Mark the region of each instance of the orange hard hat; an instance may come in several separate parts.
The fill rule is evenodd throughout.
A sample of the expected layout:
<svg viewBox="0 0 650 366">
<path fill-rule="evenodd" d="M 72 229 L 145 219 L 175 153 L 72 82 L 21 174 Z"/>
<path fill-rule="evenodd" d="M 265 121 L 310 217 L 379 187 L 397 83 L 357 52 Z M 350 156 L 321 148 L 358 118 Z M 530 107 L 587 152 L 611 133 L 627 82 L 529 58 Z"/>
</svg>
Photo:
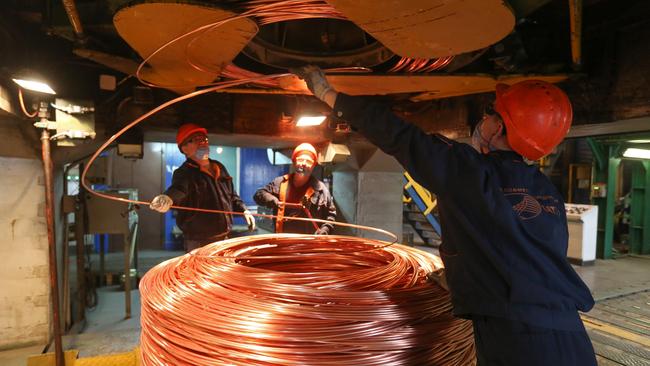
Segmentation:
<svg viewBox="0 0 650 366">
<path fill-rule="evenodd" d="M 301 143 L 301 144 L 297 146 L 294 150 L 292 154 L 291 160 L 294 161 L 299 155 L 303 153 L 307 153 L 311 155 L 315 163 L 318 163 L 318 155 L 316 150 L 313 145 L 312 145 L 308 143 Z"/>
<path fill-rule="evenodd" d="M 496 91 L 496 101 L 494 107 L 495 111 L 499 113 L 506 126 L 508 142 L 513 150 L 530 160 L 536 160 L 548 154 L 561 142 L 568 132 L 572 122 L 572 107 L 568 97 L 560 88 L 547 82 L 538 80 L 526 80 L 510 86 L 503 84 L 497 84 Z"/>
<path fill-rule="evenodd" d="M 179 148 L 186 139 L 196 132 L 200 132 L 207 135 L 207 130 L 200 126 L 192 123 L 188 123 L 180 126 L 177 133 L 176 138 L 176 142 Z"/>
</svg>

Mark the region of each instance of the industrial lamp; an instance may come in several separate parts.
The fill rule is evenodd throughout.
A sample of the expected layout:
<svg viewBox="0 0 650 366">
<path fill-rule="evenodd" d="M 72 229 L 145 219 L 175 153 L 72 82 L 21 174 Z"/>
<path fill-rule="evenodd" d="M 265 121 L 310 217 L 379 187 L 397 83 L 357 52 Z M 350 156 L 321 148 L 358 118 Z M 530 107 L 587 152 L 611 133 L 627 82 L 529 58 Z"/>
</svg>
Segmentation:
<svg viewBox="0 0 650 366">
<path fill-rule="evenodd" d="M 52 87 L 46 82 L 47 78 L 43 77 L 41 73 L 31 68 L 24 67 L 16 70 L 12 73 L 12 80 L 23 89 L 28 90 L 34 92 L 55 95 L 56 93 Z"/>
<path fill-rule="evenodd" d="M 312 98 L 295 98 L 286 101 L 291 103 L 287 105 L 287 109 L 289 109 L 289 115 L 293 116 L 293 120 L 297 127 L 319 126 L 326 120 L 328 112 L 327 105 L 319 101 Z"/>
<path fill-rule="evenodd" d="M 11 78 L 12 80 L 22 88 L 32 91 L 37 92 L 55 95 L 56 93 L 47 83 L 40 81 L 32 79 Z"/>
<path fill-rule="evenodd" d="M 296 124 L 296 126 L 301 127 L 313 126 L 317 126 L 321 124 L 325 121 L 326 117 L 327 116 L 318 116 L 302 115 L 304 116 L 300 116 Z"/>
<path fill-rule="evenodd" d="M 623 156 L 629 158 L 650 159 L 650 149 L 630 148 L 628 148 L 624 151 Z"/>
</svg>

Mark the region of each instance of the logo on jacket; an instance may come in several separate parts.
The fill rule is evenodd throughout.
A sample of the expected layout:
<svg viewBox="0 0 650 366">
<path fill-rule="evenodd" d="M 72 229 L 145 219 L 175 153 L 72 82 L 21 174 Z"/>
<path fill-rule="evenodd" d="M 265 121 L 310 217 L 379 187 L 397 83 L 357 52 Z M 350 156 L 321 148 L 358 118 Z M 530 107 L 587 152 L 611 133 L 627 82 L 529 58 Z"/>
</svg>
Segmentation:
<svg viewBox="0 0 650 366">
<path fill-rule="evenodd" d="M 520 219 L 525 220 L 533 219 L 539 215 L 542 211 L 542 207 L 538 200 L 532 196 L 528 194 L 524 193 L 509 193 L 505 195 L 508 199 L 513 205 L 512 207 L 513 209 Z"/>
</svg>

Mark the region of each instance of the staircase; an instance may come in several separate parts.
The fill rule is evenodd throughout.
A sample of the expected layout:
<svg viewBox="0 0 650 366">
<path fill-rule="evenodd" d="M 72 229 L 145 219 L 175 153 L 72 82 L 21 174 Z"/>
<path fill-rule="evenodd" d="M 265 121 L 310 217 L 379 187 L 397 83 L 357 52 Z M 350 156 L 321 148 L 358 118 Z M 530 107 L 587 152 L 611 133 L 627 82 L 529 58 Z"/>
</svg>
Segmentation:
<svg viewBox="0 0 650 366">
<path fill-rule="evenodd" d="M 404 225 L 403 232 L 408 239 L 405 243 L 411 245 L 421 243 L 429 246 L 438 247 L 441 242 L 441 231 L 439 222 L 433 213 L 437 203 L 436 197 L 412 179 L 408 172 L 404 172 L 403 220 Z M 417 239 L 415 233 L 419 237 Z"/>
</svg>

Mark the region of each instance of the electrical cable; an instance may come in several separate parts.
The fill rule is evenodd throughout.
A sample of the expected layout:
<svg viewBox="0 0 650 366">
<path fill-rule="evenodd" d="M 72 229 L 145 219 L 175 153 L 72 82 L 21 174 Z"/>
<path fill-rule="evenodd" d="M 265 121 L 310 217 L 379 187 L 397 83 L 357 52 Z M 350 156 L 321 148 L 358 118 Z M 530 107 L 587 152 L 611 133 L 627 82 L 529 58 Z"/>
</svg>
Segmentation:
<svg viewBox="0 0 650 366">
<path fill-rule="evenodd" d="M 142 312 L 141 352 L 143 365 L 283 365 L 337 366 L 346 365 L 470 365 L 475 361 L 471 322 L 452 316 L 449 293 L 427 278 L 427 274 L 440 267 L 440 260 L 431 254 L 398 244 L 388 246 L 377 240 L 339 236 L 316 236 L 293 234 L 274 234 L 231 239 L 202 247 L 188 254 L 164 262 L 150 270 L 140 281 Z"/>
<path fill-rule="evenodd" d="M 22 111 L 27 117 L 32 118 L 36 117 L 38 113 L 38 110 L 36 110 L 32 113 L 29 113 L 26 108 L 24 103 L 24 99 L 22 89 L 23 88 L 19 87 L 18 90 L 19 103 Z"/>
</svg>

